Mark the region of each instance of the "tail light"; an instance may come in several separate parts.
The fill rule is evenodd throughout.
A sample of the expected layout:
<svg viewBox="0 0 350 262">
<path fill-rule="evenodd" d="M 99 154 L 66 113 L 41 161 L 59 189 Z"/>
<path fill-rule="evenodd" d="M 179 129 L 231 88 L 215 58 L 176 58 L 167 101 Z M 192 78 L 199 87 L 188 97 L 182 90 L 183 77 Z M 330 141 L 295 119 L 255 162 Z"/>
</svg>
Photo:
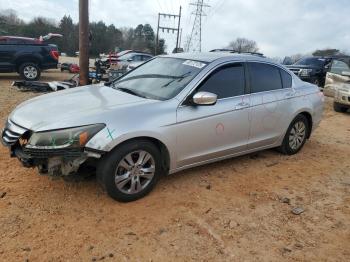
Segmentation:
<svg viewBox="0 0 350 262">
<path fill-rule="evenodd" d="M 59 52 L 56 50 L 51 50 L 50 52 L 50 56 L 56 60 L 60 59 L 59 58 Z"/>
</svg>

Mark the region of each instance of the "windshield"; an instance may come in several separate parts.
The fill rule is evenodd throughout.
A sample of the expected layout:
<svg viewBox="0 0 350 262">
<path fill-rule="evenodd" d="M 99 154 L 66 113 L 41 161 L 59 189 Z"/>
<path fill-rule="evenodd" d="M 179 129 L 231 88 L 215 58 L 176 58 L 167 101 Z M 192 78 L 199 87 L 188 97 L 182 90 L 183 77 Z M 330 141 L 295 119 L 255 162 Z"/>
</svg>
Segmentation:
<svg viewBox="0 0 350 262">
<path fill-rule="evenodd" d="M 118 59 L 121 60 L 125 60 L 130 59 L 136 54 L 134 53 L 128 53 L 126 54 L 118 55 Z"/>
<path fill-rule="evenodd" d="M 126 54 L 132 52 L 129 50 L 125 50 L 123 51 L 119 52 L 118 51 L 117 56 L 122 56 Z"/>
<path fill-rule="evenodd" d="M 174 58 L 170 58 L 158 57 L 138 67 L 129 73 L 122 77 L 112 84 L 113 88 L 136 95 L 147 98 L 161 100 L 165 100 L 175 97 L 206 65 L 206 63 L 197 61 Z"/>
<path fill-rule="evenodd" d="M 303 58 L 301 59 L 294 64 L 297 65 L 306 65 L 319 67 L 323 67 L 325 63 L 326 60 L 321 58 Z"/>
</svg>

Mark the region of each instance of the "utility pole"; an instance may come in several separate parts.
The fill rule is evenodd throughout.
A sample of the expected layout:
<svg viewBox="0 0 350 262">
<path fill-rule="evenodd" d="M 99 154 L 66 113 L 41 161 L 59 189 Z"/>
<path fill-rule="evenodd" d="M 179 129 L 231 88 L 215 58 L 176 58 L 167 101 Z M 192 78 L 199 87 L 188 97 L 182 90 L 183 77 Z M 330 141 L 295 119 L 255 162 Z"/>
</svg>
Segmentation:
<svg viewBox="0 0 350 262">
<path fill-rule="evenodd" d="M 155 46 L 155 50 L 154 54 L 157 55 L 158 49 L 159 37 L 159 33 L 160 17 L 160 13 L 158 13 L 158 21 L 157 30 L 156 41 Z"/>
<path fill-rule="evenodd" d="M 178 51 L 179 46 L 180 48 L 179 43 L 179 39 L 180 29 L 181 13 L 182 8 L 181 5 L 179 11 L 178 26 L 177 33 L 176 48 L 176 54 Z"/>
<path fill-rule="evenodd" d="M 88 0 L 79 0 L 79 64 L 80 68 L 79 77 L 79 84 L 82 85 L 87 85 L 89 82 L 88 73 L 89 75 L 89 23 L 88 4 Z"/>
<path fill-rule="evenodd" d="M 170 30 L 172 33 L 177 32 L 177 37 L 175 51 L 177 52 L 179 45 L 178 47 L 179 41 L 179 35 L 181 19 L 181 7 L 180 5 L 180 10 L 178 15 L 163 13 L 158 13 L 158 20 L 157 33 L 155 47 L 155 54 L 156 56 L 158 52 L 159 38 L 159 30 L 161 29 L 163 33 L 165 29 L 169 34 Z M 178 19 L 178 26 L 177 28 L 173 27 L 161 26 L 161 21 L 162 17 L 164 19 L 169 19 L 173 18 L 174 19 Z"/>
<path fill-rule="evenodd" d="M 196 51 L 201 52 L 202 48 L 202 17 L 207 15 L 203 12 L 203 7 L 211 7 L 203 2 L 205 1 L 203 0 L 198 0 L 194 3 L 190 3 L 190 5 L 195 6 L 196 10 L 192 13 L 193 15 L 194 13 L 195 17 L 190 37 L 189 37 L 185 48 L 187 52 L 190 51 L 190 50 L 193 45 L 193 50 L 191 51 Z"/>
<path fill-rule="evenodd" d="M 183 29 L 181 27 L 180 31 L 180 35 L 179 44 L 179 48 L 181 46 L 182 38 L 182 33 Z"/>
</svg>

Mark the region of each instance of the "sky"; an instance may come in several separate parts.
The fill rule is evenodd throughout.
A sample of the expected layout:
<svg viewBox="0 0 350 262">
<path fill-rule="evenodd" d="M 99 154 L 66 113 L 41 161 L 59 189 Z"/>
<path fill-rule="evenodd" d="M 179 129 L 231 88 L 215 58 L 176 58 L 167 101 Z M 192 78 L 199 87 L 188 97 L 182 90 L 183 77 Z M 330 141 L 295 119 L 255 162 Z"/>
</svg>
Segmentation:
<svg viewBox="0 0 350 262">
<path fill-rule="evenodd" d="M 230 42 L 238 37 L 244 37 L 256 41 L 261 52 L 270 57 L 282 57 L 298 53 L 310 53 L 317 49 L 331 47 L 350 52 L 350 0 L 344 0 L 258 0 L 205 0 L 210 7 L 204 8 L 202 36 L 202 51 L 208 51 L 215 48 L 225 48 Z M 97 21 L 102 20 L 108 24 L 113 24 L 117 27 L 135 27 L 139 24 L 149 23 L 156 30 L 158 13 L 178 14 L 180 4 L 182 8 L 182 46 L 192 30 L 194 18 L 193 12 L 195 7 L 189 4 L 197 0 L 89 0 L 90 21 Z M 0 9 L 14 9 L 20 18 L 28 21 L 37 16 L 52 18 L 58 22 L 63 15 L 70 15 L 74 21 L 78 21 L 78 0 L 32 0 L 28 1 L 18 0 L 0 0 Z M 160 37 L 166 39 L 166 43 L 170 51 L 175 47 L 176 35 L 161 32 Z M 162 19 L 162 26 L 176 26 L 174 19 Z"/>
</svg>

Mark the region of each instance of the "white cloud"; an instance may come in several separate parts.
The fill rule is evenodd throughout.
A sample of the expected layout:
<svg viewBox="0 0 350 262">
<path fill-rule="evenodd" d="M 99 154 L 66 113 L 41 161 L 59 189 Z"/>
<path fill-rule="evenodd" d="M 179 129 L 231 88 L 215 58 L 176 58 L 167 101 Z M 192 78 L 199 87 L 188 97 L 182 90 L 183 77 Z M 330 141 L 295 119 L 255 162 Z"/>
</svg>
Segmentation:
<svg viewBox="0 0 350 262">
<path fill-rule="evenodd" d="M 245 37 L 257 41 L 261 51 L 270 56 L 283 56 L 295 53 L 303 53 L 310 52 L 318 48 L 332 47 L 347 51 L 350 37 L 350 17 L 347 13 L 350 9 L 350 2 L 346 0 L 329 1 L 319 0 L 292 0 L 288 1 L 272 0 L 208 0 L 211 7 L 206 10 L 208 16 L 203 18 L 203 50 L 207 50 L 224 47 L 232 40 L 238 37 Z M 182 21 L 183 35 L 182 39 L 185 40 L 192 28 L 193 17 L 190 16 L 192 7 L 188 7 L 189 0 L 90 0 L 90 20 L 95 21 L 102 20 L 109 24 L 112 23 L 119 27 L 129 26 L 133 27 L 141 23 L 149 23 L 156 29 L 158 12 L 177 13 L 179 5 L 183 5 L 183 17 Z M 0 9 L 6 9 L 10 8 L 16 10 L 19 16 L 25 20 L 29 20 L 36 16 L 44 16 L 52 18 L 58 21 L 64 14 L 71 15 L 76 22 L 78 18 L 78 0 L 45 0 L 17 1 L 0 0 Z M 161 33 L 161 37 L 165 38 L 170 51 L 174 46 L 176 35 Z M 171 25 L 172 21 L 167 22 Z"/>
</svg>

